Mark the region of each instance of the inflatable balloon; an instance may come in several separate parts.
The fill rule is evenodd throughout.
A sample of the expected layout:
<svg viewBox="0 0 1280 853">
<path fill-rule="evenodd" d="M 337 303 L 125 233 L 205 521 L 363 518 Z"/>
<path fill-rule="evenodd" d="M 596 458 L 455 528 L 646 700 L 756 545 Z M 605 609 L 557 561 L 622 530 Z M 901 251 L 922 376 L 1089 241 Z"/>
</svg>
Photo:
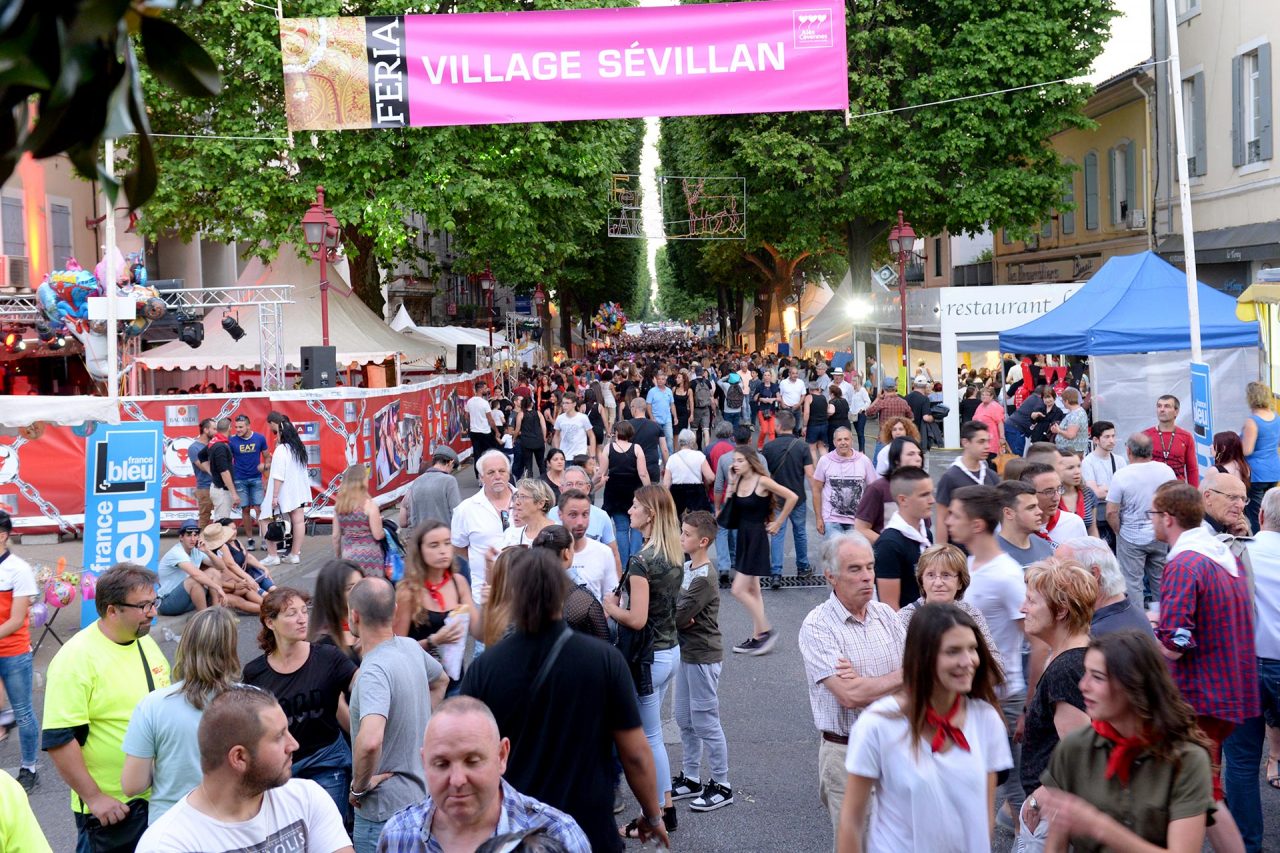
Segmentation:
<svg viewBox="0 0 1280 853">
<path fill-rule="evenodd" d="M 57 579 L 47 586 L 45 592 L 45 603 L 50 607 L 59 609 L 68 605 L 74 597 L 75 593 L 74 587 L 63 579 Z"/>
<path fill-rule="evenodd" d="M 82 601 L 91 601 L 95 599 L 96 595 L 96 576 L 90 572 L 84 572 L 81 577 L 79 583 L 80 594 Z"/>
<path fill-rule="evenodd" d="M 614 301 L 602 304 L 591 320 L 597 330 L 607 334 L 619 334 L 623 332 L 627 322 L 627 318 L 620 305 Z"/>
<path fill-rule="evenodd" d="M 29 612 L 30 628 L 37 628 L 41 627 L 47 623 L 49 615 L 49 607 L 42 601 L 38 601 L 31 605 Z"/>
</svg>

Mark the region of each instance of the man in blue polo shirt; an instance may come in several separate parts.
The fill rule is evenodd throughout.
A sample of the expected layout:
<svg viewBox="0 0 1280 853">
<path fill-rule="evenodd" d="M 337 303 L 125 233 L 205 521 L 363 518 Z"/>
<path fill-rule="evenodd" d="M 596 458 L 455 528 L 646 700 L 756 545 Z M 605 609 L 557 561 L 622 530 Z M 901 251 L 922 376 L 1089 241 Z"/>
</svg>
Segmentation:
<svg viewBox="0 0 1280 853">
<path fill-rule="evenodd" d="M 650 388 L 646 396 L 646 401 L 651 409 L 653 421 L 662 428 L 669 449 L 674 447 L 673 424 L 675 417 L 674 393 L 667 385 L 666 367 L 662 367 L 654 375 L 654 386 Z"/>
<path fill-rule="evenodd" d="M 233 461 L 232 477 L 241 506 L 242 518 L 242 529 L 251 533 L 257 529 L 254 510 L 259 510 L 264 496 L 263 475 L 265 468 L 264 455 L 268 449 L 267 439 L 263 435 L 252 430 L 248 416 L 241 414 L 235 418 L 235 432 L 229 440 Z M 247 550 L 256 551 L 256 541 L 251 536 L 246 543 Z"/>
</svg>

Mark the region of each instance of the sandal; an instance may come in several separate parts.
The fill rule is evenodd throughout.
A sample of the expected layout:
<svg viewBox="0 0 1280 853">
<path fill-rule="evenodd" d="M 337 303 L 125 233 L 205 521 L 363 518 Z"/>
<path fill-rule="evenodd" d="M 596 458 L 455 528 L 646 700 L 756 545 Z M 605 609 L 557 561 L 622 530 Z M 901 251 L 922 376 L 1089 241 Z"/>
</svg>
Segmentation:
<svg viewBox="0 0 1280 853">
<path fill-rule="evenodd" d="M 639 840 L 640 836 L 638 828 L 640 818 L 635 818 L 630 821 L 623 827 L 619 829 L 619 834 L 623 839 Z"/>
<path fill-rule="evenodd" d="M 1280 758 L 1269 756 L 1267 762 L 1266 783 L 1274 789 L 1280 789 Z"/>
</svg>

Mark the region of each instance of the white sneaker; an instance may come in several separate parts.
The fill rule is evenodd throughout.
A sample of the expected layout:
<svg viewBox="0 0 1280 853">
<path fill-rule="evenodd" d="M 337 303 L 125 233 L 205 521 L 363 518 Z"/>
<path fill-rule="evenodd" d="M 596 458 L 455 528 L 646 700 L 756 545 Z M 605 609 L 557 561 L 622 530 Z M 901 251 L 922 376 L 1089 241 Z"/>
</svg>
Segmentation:
<svg viewBox="0 0 1280 853">
<path fill-rule="evenodd" d="M 300 555 L 295 554 L 291 554 L 285 558 L 285 561 L 291 564 L 296 564 L 300 563 Z"/>
<path fill-rule="evenodd" d="M 260 560 L 261 565 L 269 567 L 277 566 L 281 564 L 281 559 L 277 556 L 271 555 L 273 556 L 268 556 Z"/>
</svg>

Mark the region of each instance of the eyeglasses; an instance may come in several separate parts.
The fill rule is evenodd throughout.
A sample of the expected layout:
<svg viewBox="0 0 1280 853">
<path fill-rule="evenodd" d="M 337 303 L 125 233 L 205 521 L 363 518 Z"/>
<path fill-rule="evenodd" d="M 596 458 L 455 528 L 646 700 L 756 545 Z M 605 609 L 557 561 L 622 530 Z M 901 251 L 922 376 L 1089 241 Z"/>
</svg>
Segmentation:
<svg viewBox="0 0 1280 853">
<path fill-rule="evenodd" d="M 136 609 L 144 613 L 157 608 L 159 604 L 159 599 L 152 599 L 147 601 L 136 603 L 120 602 L 116 606 L 121 607 L 126 607 Z"/>
<path fill-rule="evenodd" d="M 1145 515 L 1150 519 L 1158 515 L 1163 515 L 1167 512 L 1156 509 L 1145 511 Z"/>
<path fill-rule="evenodd" d="M 1225 498 L 1232 503 L 1238 503 L 1242 505 L 1247 503 L 1247 497 L 1243 495 L 1235 495 L 1223 492 L 1216 489 L 1210 488 L 1206 490 L 1212 492 Z"/>
<path fill-rule="evenodd" d="M 1065 495 L 1065 486 L 1060 486 L 1055 488 L 1048 488 L 1037 491 L 1036 494 L 1043 497 L 1049 498 L 1049 497 Z"/>
<path fill-rule="evenodd" d="M 941 580 L 947 583 L 957 581 L 960 575 L 950 572 L 934 573 L 936 572 L 927 572 L 922 576 L 925 581 Z"/>
</svg>

